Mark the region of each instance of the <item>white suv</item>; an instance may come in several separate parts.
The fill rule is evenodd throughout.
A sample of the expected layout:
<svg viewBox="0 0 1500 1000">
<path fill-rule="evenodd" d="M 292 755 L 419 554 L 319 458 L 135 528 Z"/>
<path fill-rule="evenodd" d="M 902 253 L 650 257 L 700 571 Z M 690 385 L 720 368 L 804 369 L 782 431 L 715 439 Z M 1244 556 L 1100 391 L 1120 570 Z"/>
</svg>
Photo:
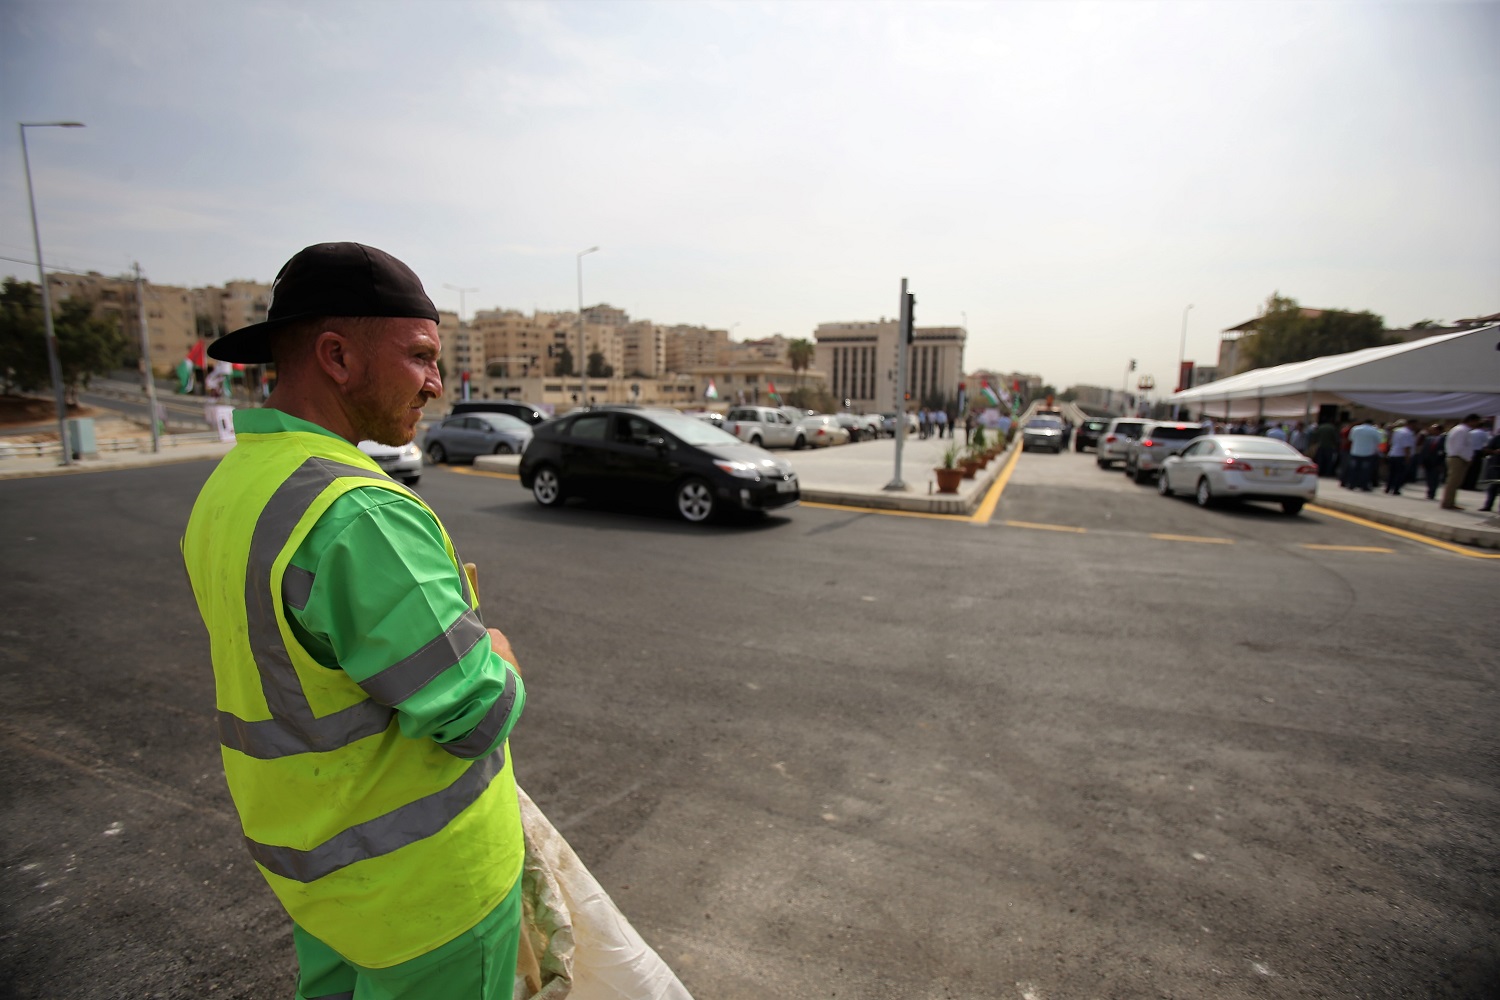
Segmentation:
<svg viewBox="0 0 1500 1000">
<path fill-rule="evenodd" d="M 1122 418 L 1113 418 L 1105 430 L 1099 434 L 1096 450 L 1096 463 L 1100 468 L 1109 469 L 1115 461 L 1123 461 L 1126 457 L 1130 442 L 1139 438 L 1147 421 L 1140 418 Z"/>
<path fill-rule="evenodd" d="M 784 411 L 766 406 L 737 406 L 730 409 L 724 418 L 723 429 L 743 440 L 760 447 L 783 447 L 804 448 L 807 442 L 806 431 Z"/>
</svg>

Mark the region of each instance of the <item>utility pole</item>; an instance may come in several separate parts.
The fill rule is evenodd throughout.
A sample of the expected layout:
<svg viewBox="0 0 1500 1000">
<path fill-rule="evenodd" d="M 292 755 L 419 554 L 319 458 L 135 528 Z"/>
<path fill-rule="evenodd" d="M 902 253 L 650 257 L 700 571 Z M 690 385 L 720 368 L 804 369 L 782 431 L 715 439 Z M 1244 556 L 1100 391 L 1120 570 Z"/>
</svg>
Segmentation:
<svg viewBox="0 0 1500 1000">
<path fill-rule="evenodd" d="M 906 491 L 907 485 L 902 478 L 902 465 L 906 420 L 905 395 L 908 348 L 912 333 L 914 297 L 907 292 L 908 280 L 904 277 L 901 281 L 898 340 L 897 382 L 895 396 L 895 460 L 894 477 L 883 489 L 891 491 Z"/>
<path fill-rule="evenodd" d="M 461 287 L 449 284 L 444 284 L 444 289 L 458 291 L 460 299 L 460 305 L 458 313 L 458 318 L 461 325 L 464 321 L 465 303 L 465 294 L 471 292 L 476 292 L 480 289 L 476 287 Z"/>
<path fill-rule="evenodd" d="M 148 419 L 151 428 L 152 448 L 153 453 L 160 452 L 160 430 L 158 426 L 157 400 L 152 365 L 143 283 L 139 262 L 134 263 L 136 291 L 142 355 L 143 373 L 149 408 Z"/>
<path fill-rule="evenodd" d="M 580 392 L 579 405 L 585 409 L 590 405 L 587 390 L 587 352 L 586 348 L 583 297 L 582 268 L 582 257 L 599 250 L 598 245 L 577 253 L 578 328 L 579 358 L 577 363 L 580 379 Z"/>
</svg>

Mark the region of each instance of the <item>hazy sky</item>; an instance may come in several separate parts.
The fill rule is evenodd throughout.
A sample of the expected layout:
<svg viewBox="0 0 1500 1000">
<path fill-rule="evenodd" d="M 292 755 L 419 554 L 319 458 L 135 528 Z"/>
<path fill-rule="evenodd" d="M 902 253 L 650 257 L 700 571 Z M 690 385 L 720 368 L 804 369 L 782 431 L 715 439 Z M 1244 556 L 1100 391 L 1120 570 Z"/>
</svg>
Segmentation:
<svg viewBox="0 0 1500 1000">
<path fill-rule="evenodd" d="M 575 252 L 600 245 L 584 262 L 585 296 L 654 320 L 732 328 L 734 338 L 811 335 L 818 322 L 895 316 L 901 277 L 911 279 L 919 325 L 968 324 L 967 366 L 1035 371 L 1057 384 L 1120 385 L 1131 356 L 1163 385 L 1172 381 L 1188 302 L 1188 358 L 1213 363 L 1220 330 L 1250 317 L 1273 290 L 1315 306 L 1374 310 L 1391 326 L 1500 311 L 1500 3 L 971 3 L 741 2 L 473 3 L 456 0 L 338 2 L 0 0 L 0 256 L 33 260 L 16 121 L 83 120 L 86 130 L 27 130 L 47 262 L 117 274 L 138 260 L 151 281 L 187 285 L 271 279 L 286 257 L 314 241 L 355 240 L 385 248 L 414 266 L 440 307 L 456 309 L 464 285 L 467 308 L 576 309 Z M 0 260 L 0 272 L 35 278 L 26 264 Z"/>
</svg>

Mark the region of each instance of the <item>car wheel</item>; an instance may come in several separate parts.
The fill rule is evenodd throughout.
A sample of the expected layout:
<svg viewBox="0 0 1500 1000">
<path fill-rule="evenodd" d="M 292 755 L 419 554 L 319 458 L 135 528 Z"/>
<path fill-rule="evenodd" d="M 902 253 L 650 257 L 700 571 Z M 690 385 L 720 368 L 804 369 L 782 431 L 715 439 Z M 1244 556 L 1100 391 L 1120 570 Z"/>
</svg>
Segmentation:
<svg viewBox="0 0 1500 1000">
<path fill-rule="evenodd" d="M 412 476 L 403 477 L 403 483 L 410 487 L 416 486 L 420 481 L 421 476 L 418 475 Z"/>
<path fill-rule="evenodd" d="M 807 442 L 805 436 L 799 434 L 794 443 L 794 450 L 804 450 L 807 446 Z"/>
<path fill-rule="evenodd" d="M 496 444 L 493 454 L 500 455 L 505 455 L 514 454 L 514 449 L 508 442 L 502 441 Z"/>
<path fill-rule="evenodd" d="M 1151 473 L 1138 467 L 1133 472 L 1134 481 L 1138 484 L 1145 485 L 1151 480 Z"/>
<path fill-rule="evenodd" d="M 758 435 L 752 437 L 749 443 L 757 447 L 763 447 L 763 439 Z"/>
<path fill-rule="evenodd" d="M 435 465 L 444 463 L 448 457 L 444 447 L 441 443 L 435 442 L 428 446 L 426 454 L 430 463 Z"/>
<path fill-rule="evenodd" d="M 1281 502 L 1283 512 L 1288 516 L 1297 516 L 1303 508 L 1305 501 L 1300 499 L 1286 499 Z"/>
<path fill-rule="evenodd" d="M 561 505 L 565 498 L 560 477 L 555 468 L 549 465 L 542 465 L 536 471 L 533 478 L 532 491 L 534 499 L 543 507 L 556 507 Z"/>
<path fill-rule="evenodd" d="M 714 498 L 712 490 L 706 482 L 697 478 L 691 478 L 680 484 L 676 492 L 676 503 L 678 512 L 683 519 L 693 523 L 702 523 L 712 516 L 714 508 Z"/>
<path fill-rule="evenodd" d="M 1171 497 L 1174 495 L 1169 482 L 1168 475 L 1164 471 L 1158 474 L 1157 483 L 1157 489 L 1160 496 L 1167 497 Z"/>
<path fill-rule="evenodd" d="M 1195 493 L 1195 499 L 1199 507 L 1207 508 L 1211 506 L 1214 501 L 1210 485 L 1206 477 L 1199 479 Z"/>
<path fill-rule="evenodd" d="M 1108 460 L 1101 458 L 1096 458 L 1096 464 L 1098 468 L 1106 470 L 1110 468 L 1111 464 Z"/>
</svg>

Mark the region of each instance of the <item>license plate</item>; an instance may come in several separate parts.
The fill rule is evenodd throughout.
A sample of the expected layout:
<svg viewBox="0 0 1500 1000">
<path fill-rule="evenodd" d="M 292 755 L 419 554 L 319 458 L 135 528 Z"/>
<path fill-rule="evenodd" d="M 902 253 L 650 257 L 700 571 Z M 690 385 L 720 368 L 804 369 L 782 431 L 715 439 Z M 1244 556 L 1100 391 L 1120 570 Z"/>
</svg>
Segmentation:
<svg viewBox="0 0 1500 1000">
<path fill-rule="evenodd" d="M 1272 468 L 1262 468 L 1262 474 L 1264 478 L 1282 478 L 1285 474 L 1285 470 Z"/>
<path fill-rule="evenodd" d="M 793 478 L 788 480 L 784 480 L 777 482 L 776 487 L 777 492 L 782 493 L 789 493 L 797 490 L 797 480 Z"/>
</svg>

